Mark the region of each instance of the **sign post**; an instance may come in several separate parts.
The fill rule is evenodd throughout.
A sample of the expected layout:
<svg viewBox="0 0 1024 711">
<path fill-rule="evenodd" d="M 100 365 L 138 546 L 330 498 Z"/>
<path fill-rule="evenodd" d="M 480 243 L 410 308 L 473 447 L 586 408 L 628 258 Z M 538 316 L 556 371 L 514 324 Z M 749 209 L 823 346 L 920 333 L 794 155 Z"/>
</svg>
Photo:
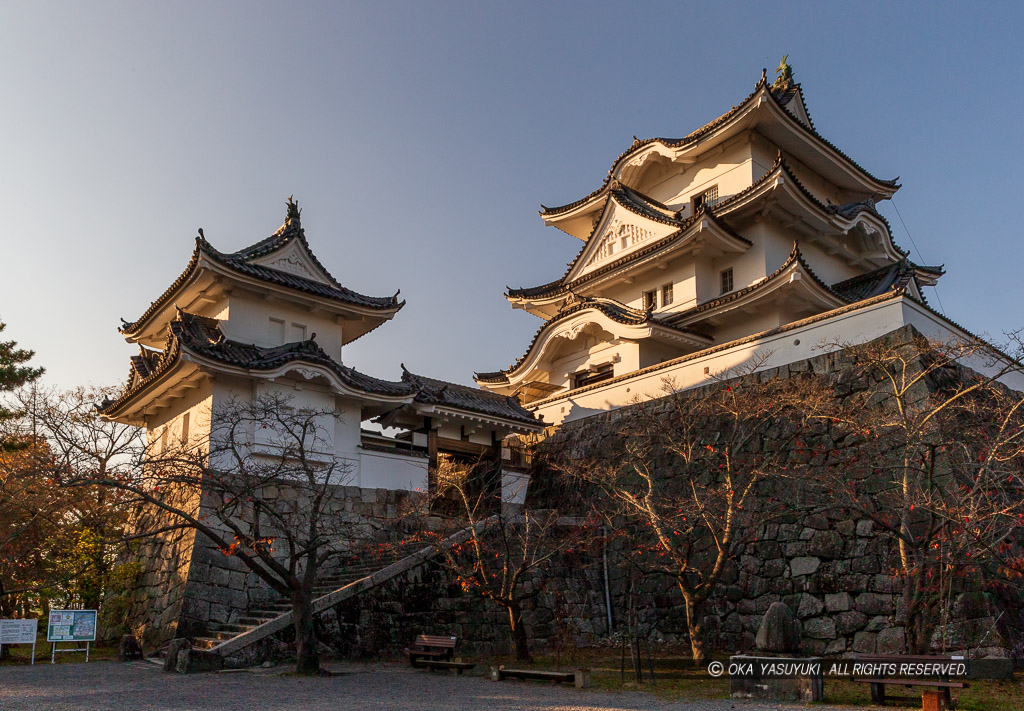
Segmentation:
<svg viewBox="0 0 1024 711">
<path fill-rule="evenodd" d="M 51 664 L 55 663 L 55 655 L 59 652 L 74 652 L 85 651 L 87 663 L 89 659 L 89 644 L 96 640 L 97 620 L 97 610 L 50 610 L 48 624 L 47 641 L 52 643 Z M 85 642 L 85 648 L 57 649 L 57 644 L 61 642 Z"/>
<path fill-rule="evenodd" d="M 0 619 L 0 650 L 4 644 L 32 644 L 31 664 L 34 664 L 36 640 L 38 629 L 38 619 Z"/>
</svg>

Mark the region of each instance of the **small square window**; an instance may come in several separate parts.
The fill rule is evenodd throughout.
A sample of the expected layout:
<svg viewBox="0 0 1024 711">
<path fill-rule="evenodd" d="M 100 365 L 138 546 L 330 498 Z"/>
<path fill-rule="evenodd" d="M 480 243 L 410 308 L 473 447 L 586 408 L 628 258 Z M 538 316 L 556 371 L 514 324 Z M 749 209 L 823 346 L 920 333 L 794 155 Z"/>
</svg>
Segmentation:
<svg viewBox="0 0 1024 711">
<path fill-rule="evenodd" d="M 673 284 L 669 283 L 662 286 L 662 305 L 666 306 L 673 303 Z"/>
<path fill-rule="evenodd" d="M 294 342 L 306 340 L 306 325 L 292 322 L 291 327 L 290 341 Z"/>
<path fill-rule="evenodd" d="M 643 293 L 643 310 L 654 310 L 657 306 L 657 290 L 652 290 Z"/>
<path fill-rule="evenodd" d="M 716 185 L 692 197 L 693 207 L 693 214 L 696 214 L 702 207 L 709 208 L 715 205 L 718 201 L 719 195 L 718 186 Z"/>
<path fill-rule="evenodd" d="M 721 271 L 720 276 L 720 280 L 721 288 L 720 293 L 725 294 L 733 290 L 734 286 L 733 277 L 733 269 L 731 267 Z"/>
</svg>

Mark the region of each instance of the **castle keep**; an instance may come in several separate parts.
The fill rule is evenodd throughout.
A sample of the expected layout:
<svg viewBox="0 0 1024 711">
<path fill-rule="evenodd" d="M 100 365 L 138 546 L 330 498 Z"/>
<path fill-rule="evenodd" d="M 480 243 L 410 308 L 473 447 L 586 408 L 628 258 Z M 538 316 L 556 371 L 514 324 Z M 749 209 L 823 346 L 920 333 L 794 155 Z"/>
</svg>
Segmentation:
<svg viewBox="0 0 1024 711">
<path fill-rule="evenodd" d="M 138 347 L 124 391 L 101 409 L 104 417 L 143 426 L 154 452 L 173 442 L 203 442 L 213 432 L 218 408 L 233 398 L 285 392 L 300 407 L 338 412 L 327 456 L 349 463 L 351 513 L 375 535 L 386 536 L 402 496 L 436 487 L 432 475 L 441 460 L 489 458 L 501 467 L 501 499 L 517 505 L 526 501 L 530 475 L 511 461 L 509 436 L 546 434 L 541 449 L 554 458 L 570 449 L 611 457 L 602 444 L 625 408 L 659 396 L 668 380 L 678 389 L 702 387 L 721 373 L 754 364 L 766 378 L 805 372 L 839 374 L 843 347 L 889 337 L 977 338 L 930 307 L 923 291 L 945 274 L 942 267 L 915 264 L 875 206 L 899 190 L 897 181 L 876 177 L 817 132 L 802 89 L 784 61 L 774 83 L 763 73 L 752 92 L 726 113 L 681 138 L 637 139 L 617 158 L 599 188 L 571 204 L 541 209 L 541 219 L 582 243 L 563 275 L 544 285 L 507 290 L 508 302 L 540 318 L 541 325 L 521 356 L 503 370 L 475 373 L 478 389 L 404 371 L 399 381 L 383 380 L 343 365 L 342 348 L 398 315 L 403 300 L 362 295 L 342 286 L 313 255 L 293 201 L 282 226 L 268 238 L 235 252 L 220 252 L 200 234 L 185 272 L 136 320 L 122 325 L 121 334 Z M 713 632 L 724 645 L 747 646 L 768 604 L 786 599 L 802 621 L 813 653 L 896 652 L 904 637 L 889 623 L 900 605 L 897 588 L 883 569 L 889 552 L 870 524 L 839 512 L 769 525 L 729 572 L 725 595 L 712 606 L 721 624 Z M 243 569 L 186 531 L 153 544 L 151 565 L 132 604 L 136 629 L 157 642 L 175 636 L 202 637 L 225 657 L 242 653 L 246 645 L 265 644 L 286 627 L 264 589 Z M 380 571 L 361 569 L 365 586 L 338 575 L 324 581 L 316 608 L 320 626 L 343 654 L 394 650 L 418 632 L 451 629 L 472 649 L 495 652 L 506 634 L 497 620 L 422 556 L 411 556 Z M 609 634 L 603 588 L 621 609 L 626 580 L 598 580 L 592 566 L 566 564 L 528 613 L 527 624 L 542 643 L 560 634 L 550 609 L 567 603 L 574 642 L 588 645 Z M 644 588 L 651 615 L 640 624 L 644 632 L 680 641 L 679 602 L 664 591 Z M 986 601 L 960 605 L 978 629 L 995 623 Z M 243 644 L 231 636 L 244 629 L 264 629 Z M 1007 377 L 1006 384 L 1024 390 L 1019 374 Z M 965 648 L 972 631 L 957 632 Z M 992 364 L 966 363 L 982 373 Z"/>
</svg>

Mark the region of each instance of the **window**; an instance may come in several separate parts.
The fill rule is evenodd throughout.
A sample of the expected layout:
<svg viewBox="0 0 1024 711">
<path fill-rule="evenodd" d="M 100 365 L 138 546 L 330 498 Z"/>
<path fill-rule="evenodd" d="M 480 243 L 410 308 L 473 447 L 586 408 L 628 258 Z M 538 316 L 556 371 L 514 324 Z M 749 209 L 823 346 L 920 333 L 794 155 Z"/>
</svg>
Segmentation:
<svg viewBox="0 0 1024 711">
<path fill-rule="evenodd" d="M 298 323 L 292 323 L 291 326 L 290 341 L 293 342 L 306 340 L 306 326 Z"/>
<path fill-rule="evenodd" d="M 189 440 L 190 420 L 190 412 L 185 412 L 182 417 L 181 440 L 181 445 L 187 445 Z"/>
<path fill-rule="evenodd" d="M 693 207 L 693 214 L 697 213 L 701 207 L 713 207 L 718 201 L 719 195 L 718 186 L 716 185 L 692 197 Z"/>
<path fill-rule="evenodd" d="M 269 320 L 269 340 L 272 345 L 281 345 L 285 343 L 285 321 L 281 319 L 271 318 Z"/>
<path fill-rule="evenodd" d="M 574 373 L 572 380 L 574 389 L 611 379 L 613 376 L 613 363 L 608 363 L 582 372 Z"/>
<path fill-rule="evenodd" d="M 662 306 L 666 306 L 673 303 L 673 283 L 669 283 L 662 286 Z"/>
<path fill-rule="evenodd" d="M 654 310 L 657 306 L 657 294 L 656 290 L 652 290 L 643 293 L 643 310 Z"/>
<path fill-rule="evenodd" d="M 731 267 L 721 271 L 720 276 L 720 280 L 721 288 L 720 293 L 725 294 L 733 290 L 733 269 Z"/>
</svg>

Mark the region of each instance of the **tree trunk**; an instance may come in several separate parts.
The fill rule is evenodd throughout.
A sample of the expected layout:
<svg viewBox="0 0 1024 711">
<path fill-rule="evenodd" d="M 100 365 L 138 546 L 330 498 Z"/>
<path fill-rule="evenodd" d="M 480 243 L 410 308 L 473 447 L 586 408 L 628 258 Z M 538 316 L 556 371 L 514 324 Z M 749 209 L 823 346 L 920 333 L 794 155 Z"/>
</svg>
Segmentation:
<svg viewBox="0 0 1024 711">
<path fill-rule="evenodd" d="M 905 612 L 904 622 L 905 628 L 906 647 L 909 654 L 922 655 L 930 653 L 933 626 L 930 619 L 931 615 L 929 607 L 925 599 L 926 591 L 922 589 L 925 584 L 923 573 L 918 569 L 905 574 L 903 597 Z"/>
<path fill-rule="evenodd" d="M 703 600 L 698 599 L 694 594 L 683 591 L 693 662 L 694 666 L 703 666 L 707 659 L 703 628 Z"/>
<path fill-rule="evenodd" d="M 517 603 L 512 603 L 508 608 L 510 628 L 515 648 L 516 661 L 531 663 L 533 662 L 529 649 L 528 639 L 525 626 L 522 620 L 522 612 Z"/>
<path fill-rule="evenodd" d="M 294 590 L 292 596 L 292 612 L 296 641 L 296 673 L 302 675 L 312 675 L 320 672 L 320 661 L 316 646 L 316 639 L 311 596 L 302 586 Z"/>
</svg>

